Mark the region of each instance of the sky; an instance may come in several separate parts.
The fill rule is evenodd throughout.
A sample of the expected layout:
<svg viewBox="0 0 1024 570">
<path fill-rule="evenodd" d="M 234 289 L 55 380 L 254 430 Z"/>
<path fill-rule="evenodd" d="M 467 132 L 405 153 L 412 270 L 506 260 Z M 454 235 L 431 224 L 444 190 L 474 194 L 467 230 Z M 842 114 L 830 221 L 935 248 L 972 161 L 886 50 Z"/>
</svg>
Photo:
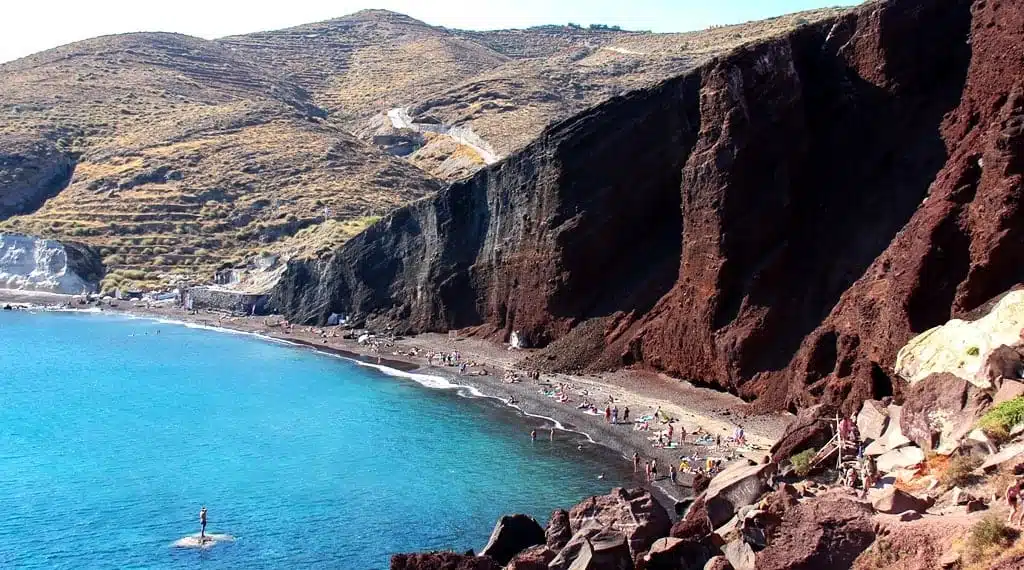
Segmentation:
<svg viewBox="0 0 1024 570">
<path fill-rule="evenodd" d="M 584 25 L 596 23 L 660 32 L 680 32 L 706 28 L 711 25 L 734 24 L 812 8 L 857 3 L 857 0 L 26 0 L 6 0 L 0 24 L 0 63 L 64 44 L 101 35 L 143 31 L 176 32 L 211 39 L 228 35 L 283 28 L 338 17 L 366 8 L 381 8 L 404 13 L 433 25 L 467 29 L 513 28 L 573 22 Z"/>
</svg>

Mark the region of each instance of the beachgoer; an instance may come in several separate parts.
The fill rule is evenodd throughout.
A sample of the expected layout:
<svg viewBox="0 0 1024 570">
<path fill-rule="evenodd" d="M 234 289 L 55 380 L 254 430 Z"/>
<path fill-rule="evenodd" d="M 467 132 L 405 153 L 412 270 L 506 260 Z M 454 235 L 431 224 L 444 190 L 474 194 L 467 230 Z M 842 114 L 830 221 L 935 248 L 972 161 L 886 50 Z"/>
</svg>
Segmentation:
<svg viewBox="0 0 1024 570">
<path fill-rule="evenodd" d="M 617 406 L 613 406 L 611 411 L 612 417 L 612 423 L 617 425 L 618 421 L 618 416 L 619 412 Z"/>
<path fill-rule="evenodd" d="M 651 482 L 652 481 L 651 474 L 651 464 L 649 463 L 645 463 L 645 474 L 647 482 Z"/>
<path fill-rule="evenodd" d="M 657 480 L 657 466 L 656 459 L 652 459 L 650 463 L 651 479 L 652 482 L 656 480 Z"/>
<path fill-rule="evenodd" d="M 531 438 L 531 441 L 535 442 L 537 437 L 537 433 L 535 428 L 534 430 L 532 430 L 530 434 Z"/>
<path fill-rule="evenodd" d="M 678 483 L 677 482 L 677 475 L 676 471 L 675 466 L 670 464 L 669 469 L 669 473 L 671 482 L 674 484 Z"/>
<path fill-rule="evenodd" d="M 684 425 L 681 424 L 680 429 L 680 436 L 679 441 L 681 445 L 685 443 L 685 441 L 687 433 Z"/>
<path fill-rule="evenodd" d="M 634 473 L 638 473 L 639 471 L 640 457 L 638 453 L 634 451 L 633 458 Z"/>
<path fill-rule="evenodd" d="M 605 417 L 606 423 L 610 423 L 611 419 L 611 409 L 610 407 L 606 405 L 605 412 Z"/>
<path fill-rule="evenodd" d="M 628 406 L 624 408 L 623 415 L 623 421 L 627 423 L 629 422 L 629 416 L 630 412 Z"/>
<path fill-rule="evenodd" d="M 1010 509 L 1009 516 L 1007 520 L 1008 524 L 1013 525 L 1014 515 L 1019 515 L 1019 524 L 1024 524 L 1024 509 L 1021 508 L 1021 492 L 1024 487 L 1024 479 L 1018 479 L 1009 485 L 1005 493 L 1005 499 Z"/>
<path fill-rule="evenodd" d="M 717 434 L 716 439 L 716 447 L 721 447 L 721 434 Z"/>
<path fill-rule="evenodd" d="M 674 426 L 670 423 L 667 430 L 667 439 L 669 444 L 671 444 L 674 430 Z"/>
<path fill-rule="evenodd" d="M 201 542 L 206 540 L 205 531 L 207 524 L 207 509 L 204 504 L 201 509 L 199 515 L 200 522 L 201 528 L 201 534 L 200 536 Z"/>
<path fill-rule="evenodd" d="M 554 433 L 555 431 L 553 427 L 551 428 L 550 429 L 549 440 L 553 442 L 554 440 Z"/>
</svg>

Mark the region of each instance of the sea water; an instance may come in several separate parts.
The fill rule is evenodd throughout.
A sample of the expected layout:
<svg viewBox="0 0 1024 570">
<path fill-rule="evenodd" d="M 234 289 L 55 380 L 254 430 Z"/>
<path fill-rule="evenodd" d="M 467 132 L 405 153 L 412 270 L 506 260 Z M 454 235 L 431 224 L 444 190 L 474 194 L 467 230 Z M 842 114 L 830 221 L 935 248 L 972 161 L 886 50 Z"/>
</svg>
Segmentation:
<svg viewBox="0 0 1024 570">
<path fill-rule="evenodd" d="M 480 549 L 499 515 L 517 512 L 532 514 L 543 524 L 553 508 L 569 506 L 588 495 L 606 492 L 624 476 L 617 459 L 592 446 L 576 449 L 581 437 L 560 431 L 552 445 L 544 431 L 534 444 L 527 433 L 542 420 L 522 417 L 488 399 L 460 397 L 339 358 L 252 337 L 121 316 L 14 312 L 0 312 L 0 568 L 387 568 L 391 553 L 437 549 Z M 238 540 L 203 550 L 173 548 L 173 541 L 198 531 L 198 510 L 205 504 L 209 513 L 208 532 L 231 534 Z"/>
</svg>

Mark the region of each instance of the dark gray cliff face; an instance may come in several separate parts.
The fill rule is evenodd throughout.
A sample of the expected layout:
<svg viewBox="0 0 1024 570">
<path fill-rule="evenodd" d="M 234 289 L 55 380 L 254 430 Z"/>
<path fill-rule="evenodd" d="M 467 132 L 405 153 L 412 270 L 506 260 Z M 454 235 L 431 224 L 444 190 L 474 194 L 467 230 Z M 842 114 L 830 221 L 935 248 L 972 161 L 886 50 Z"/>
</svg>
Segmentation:
<svg viewBox="0 0 1024 570">
<path fill-rule="evenodd" d="M 0 144 L 0 207 L 0 221 L 15 215 L 34 212 L 47 200 L 56 195 L 68 185 L 74 172 L 75 162 L 70 154 L 59 149 L 49 141 L 5 138 Z"/>
<path fill-rule="evenodd" d="M 549 129 L 524 151 L 468 180 L 390 215 L 321 264 L 293 265 L 275 294 L 277 306 L 295 320 L 320 322 L 332 311 L 398 325 L 399 330 L 420 331 L 473 327 L 475 333 L 500 337 L 518 329 L 535 345 L 552 344 L 541 357 L 591 350 L 572 366 L 640 365 L 716 385 L 779 410 L 822 401 L 856 407 L 860 399 L 900 394 L 890 378 L 897 350 L 914 335 L 972 309 L 1024 278 L 1024 192 L 1024 65 L 1024 4 L 975 0 L 894 0 L 870 3 L 830 21 L 803 27 L 779 39 L 745 47 L 660 86 L 619 97 Z"/>
<path fill-rule="evenodd" d="M 532 344 L 544 344 L 568 331 L 579 320 L 624 310 L 644 312 L 669 290 L 677 277 L 681 246 L 680 176 L 682 167 L 699 131 L 697 104 L 698 76 L 681 77 L 649 90 L 634 92 L 556 126 L 524 151 L 430 198 L 400 209 L 349 242 L 327 262 L 292 265 L 275 293 L 275 302 L 287 314 L 302 321 L 323 321 L 331 312 L 385 318 L 409 330 L 443 330 L 487 324 L 492 331 L 522 331 Z"/>
</svg>

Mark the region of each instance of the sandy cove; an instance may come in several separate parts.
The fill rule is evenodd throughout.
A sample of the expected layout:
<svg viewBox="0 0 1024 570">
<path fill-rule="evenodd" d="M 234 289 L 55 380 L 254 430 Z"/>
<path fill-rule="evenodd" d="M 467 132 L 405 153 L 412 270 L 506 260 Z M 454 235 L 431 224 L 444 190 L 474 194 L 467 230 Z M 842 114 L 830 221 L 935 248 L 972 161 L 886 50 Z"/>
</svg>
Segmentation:
<svg viewBox="0 0 1024 570">
<path fill-rule="evenodd" d="M 652 489 L 670 504 L 689 496 L 689 475 L 680 475 L 678 484 L 672 484 L 667 476 L 668 465 L 678 465 L 682 456 L 729 458 L 738 454 L 760 461 L 791 419 L 788 414 L 747 416 L 745 403 L 734 396 L 650 372 L 630 370 L 584 375 L 543 374 L 539 380 L 530 379 L 516 365 L 532 353 L 528 350 L 509 350 L 504 346 L 474 338 L 451 338 L 447 335 L 429 333 L 399 339 L 379 353 L 370 346 L 329 334 L 330 328 L 295 326 L 288 331 L 274 325 L 278 317 L 240 317 L 205 311 L 192 314 L 178 308 L 152 308 L 121 301 L 117 307 L 102 307 L 103 312 L 177 321 L 250 333 L 369 363 L 378 364 L 408 372 L 444 377 L 456 385 L 472 387 L 482 394 L 505 403 L 512 397 L 524 415 L 523 438 L 536 428 L 538 439 L 549 437 L 552 425 L 587 434 L 596 443 L 613 450 L 628 462 L 635 451 L 645 460 L 658 459 L 659 478 Z M 656 447 L 654 439 L 669 426 L 659 421 L 649 421 L 650 431 L 635 430 L 633 424 L 606 422 L 603 413 L 595 415 L 576 408 L 584 399 L 602 409 L 611 400 L 621 413 L 628 406 L 631 421 L 654 414 L 658 408 L 673 419 L 675 448 Z M 426 354 L 458 351 L 463 361 L 473 363 L 463 376 L 455 366 L 428 365 Z M 722 438 L 723 447 L 695 445 L 693 435 L 687 436 L 687 445 L 677 446 L 681 429 L 691 434 L 699 430 Z M 743 426 L 751 449 L 738 450 L 726 441 L 737 425 Z M 0 302 L 23 303 L 40 300 L 0 291 Z M 562 384 L 571 401 L 563 403 L 545 394 Z M 519 382 L 505 382 L 505 371 L 519 371 Z M 56 304 L 62 299 L 47 297 L 43 303 Z M 484 369 L 488 375 L 478 375 Z"/>
</svg>

